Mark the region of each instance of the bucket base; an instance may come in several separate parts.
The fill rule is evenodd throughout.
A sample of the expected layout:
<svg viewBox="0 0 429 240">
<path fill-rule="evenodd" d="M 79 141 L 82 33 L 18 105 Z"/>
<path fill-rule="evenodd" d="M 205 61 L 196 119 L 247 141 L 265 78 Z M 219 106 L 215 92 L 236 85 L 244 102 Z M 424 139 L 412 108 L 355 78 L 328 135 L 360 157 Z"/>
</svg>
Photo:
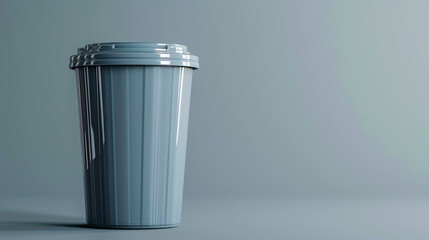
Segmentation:
<svg viewBox="0 0 429 240">
<path fill-rule="evenodd" d="M 178 227 L 181 224 L 175 224 L 157 225 L 102 225 L 92 224 L 88 224 L 89 227 L 93 228 L 112 229 L 165 229 Z"/>
</svg>

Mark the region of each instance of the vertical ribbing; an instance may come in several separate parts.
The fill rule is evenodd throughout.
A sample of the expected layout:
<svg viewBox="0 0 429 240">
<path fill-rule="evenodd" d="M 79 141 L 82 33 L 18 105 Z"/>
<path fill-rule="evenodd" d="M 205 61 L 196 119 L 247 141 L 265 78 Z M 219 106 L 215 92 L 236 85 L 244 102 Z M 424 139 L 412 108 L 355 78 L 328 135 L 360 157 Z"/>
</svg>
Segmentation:
<svg viewBox="0 0 429 240">
<path fill-rule="evenodd" d="M 154 103 L 155 107 L 155 117 L 154 115 L 155 123 L 155 155 L 154 162 L 155 160 L 154 179 L 154 186 L 155 190 L 153 195 L 154 199 L 153 201 L 154 205 L 154 209 L 155 209 L 152 222 L 157 222 L 158 208 L 158 189 L 159 161 L 159 149 L 160 151 L 159 142 L 159 129 L 160 131 L 159 123 L 160 123 L 159 119 L 160 111 L 159 107 L 160 103 L 160 95 L 161 95 L 159 91 L 161 89 L 159 85 L 161 84 L 160 74 L 159 72 L 160 68 L 156 68 L 156 77 L 154 78 L 156 82 L 155 87 L 156 85 L 156 90 L 155 94 L 156 94 Z"/>
<path fill-rule="evenodd" d="M 180 130 L 181 111 L 182 103 L 182 99 L 183 85 L 183 81 L 184 73 L 183 75 L 184 68 L 180 68 L 179 85 L 178 92 L 179 90 L 178 98 L 179 96 L 178 103 L 178 109 L 177 126 L 176 142 L 176 146 L 178 143 L 179 136 Z"/>
<path fill-rule="evenodd" d="M 186 145 L 187 124 L 189 111 L 190 79 L 186 68 L 151 66 L 114 67 L 108 66 L 82 68 L 77 72 L 82 76 L 79 82 L 82 136 L 84 158 L 88 222 L 94 225 L 117 226 L 160 226 L 180 223 L 180 214 Z"/>
<path fill-rule="evenodd" d="M 84 84 L 85 106 L 85 112 L 86 110 L 85 116 L 86 116 L 85 120 L 86 132 L 85 130 L 86 138 L 86 153 L 88 168 L 87 170 L 88 174 L 88 179 L 87 179 L 89 190 L 91 203 L 90 208 L 90 215 L 91 221 L 94 221 L 94 203 L 93 192 L 92 175 L 91 154 L 90 156 L 91 141 L 90 137 L 89 112 L 89 105 L 88 92 L 87 94 L 88 88 L 87 83 L 88 81 L 87 68 L 84 68 Z"/>
<path fill-rule="evenodd" d="M 129 106 L 129 87 L 128 89 L 129 82 L 127 81 L 128 75 L 128 67 L 113 67 L 114 73 L 113 71 L 114 113 L 114 129 L 115 137 L 116 167 L 117 200 L 118 214 L 118 223 L 124 225 L 129 224 L 130 218 L 130 161 L 129 157 L 130 157 L 129 125 L 130 117 L 128 116 Z"/>
<path fill-rule="evenodd" d="M 115 198 L 116 198 L 116 163 L 114 160 L 116 155 L 115 150 L 114 127 L 114 114 L 112 111 L 114 108 L 112 98 L 112 75 L 111 67 L 100 67 L 101 77 L 99 86 L 101 95 L 100 96 L 101 122 L 101 127 L 102 131 L 98 134 L 101 135 L 100 146 L 102 146 L 102 150 L 101 162 L 103 163 L 104 171 L 102 174 L 104 175 L 105 197 L 106 212 L 105 215 L 105 224 L 112 225 L 117 223 L 116 219 L 117 205 Z"/>
<path fill-rule="evenodd" d="M 94 190 L 95 186 L 94 181 L 94 169 L 92 161 L 92 151 L 93 143 L 91 135 L 91 108 L 90 104 L 89 85 L 89 71 L 88 67 L 84 68 L 85 81 L 84 85 L 85 91 L 86 118 L 86 122 L 87 152 L 88 163 L 89 169 L 88 168 L 89 174 L 89 183 L 91 198 L 91 215 L 92 221 L 96 221 L 97 220 L 96 216 L 95 195 Z"/>
<path fill-rule="evenodd" d="M 128 84 L 129 114 L 129 126 L 127 130 L 129 130 L 128 147 L 128 156 L 130 161 L 129 170 L 129 186 L 130 191 L 129 200 L 129 210 L 130 208 L 129 220 L 130 224 L 140 224 L 141 216 L 140 210 L 141 196 L 141 170 L 142 158 L 141 156 L 142 152 L 141 147 L 142 149 L 142 128 L 143 116 L 142 112 L 143 96 L 142 89 L 143 83 L 142 79 L 143 71 L 141 67 L 131 66 L 133 67 L 129 67 L 129 75 L 128 73 L 129 82 L 123 84 Z"/>
<path fill-rule="evenodd" d="M 95 116 L 95 120 L 92 124 L 95 129 L 94 138 L 98 138 L 93 143 L 95 148 L 97 148 L 97 152 L 94 159 L 93 165 L 96 169 L 96 174 L 95 174 L 98 179 L 98 183 L 96 185 L 96 191 L 97 195 L 96 199 L 97 199 L 100 205 L 99 217 L 104 225 L 104 204 L 102 194 L 104 185 L 101 180 L 101 171 L 102 163 L 101 152 L 100 125 L 100 118 L 99 95 L 100 97 L 99 88 L 99 77 L 98 72 L 96 67 L 95 70 L 95 79 L 93 80 L 95 85 L 92 89 L 92 91 L 95 91 L 95 98 L 91 99 L 91 103 L 95 105 L 95 110 L 94 114 Z"/>
<path fill-rule="evenodd" d="M 168 214 L 167 216 L 168 210 L 168 194 L 169 184 L 168 186 L 169 178 L 170 158 L 170 145 L 171 139 L 170 141 L 171 135 L 171 129 L 172 117 L 173 97 L 174 73 L 174 69 L 172 69 L 171 79 L 168 80 L 171 81 L 170 104 L 169 112 L 168 129 L 168 137 L 167 142 L 168 140 L 167 151 L 168 151 L 167 156 L 167 166 L 166 173 L 165 200 L 165 204 L 164 208 L 165 212 L 164 219 L 164 224 L 167 224 L 167 220 Z"/>
<path fill-rule="evenodd" d="M 143 183 L 144 179 L 144 139 L 145 128 L 144 130 L 145 122 L 145 95 L 146 97 L 145 90 L 145 86 L 146 82 L 145 75 L 145 67 L 143 67 L 142 79 L 141 79 L 143 83 L 142 84 L 142 121 L 141 142 L 141 178 L 140 185 L 141 183 L 140 203 L 140 223 L 142 226 L 143 222 L 143 214 L 144 216 L 143 207 L 143 199 L 144 187 Z"/>
<path fill-rule="evenodd" d="M 131 188 L 130 190 L 131 185 L 130 183 L 131 173 L 130 166 L 131 168 L 130 151 L 130 123 L 131 119 L 130 110 L 130 90 L 129 67 L 125 67 L 125 75 L 126 91 L 127 98 L 126 103 L 126 113 L 125 115 L 127 119 L 126 118 L 127 126 L 126 130 L 127 136 L 127 142 L 128 140 L 127 147 L 126 155 L 127 163 L 127 170 L 128 172 L 127 177 L 127 184 L 128 204 L 128 221 L 130 224 L 131 220 Z"/>
<path fill-rule="evenodd" d="M 118 224 L 118 216 L 117 197 L 117 191 L 116 164 L 116 146 L 115 125 L 115 117 L 114 96 L 114 91 L 113 80 L 114 82 L 113 75 L 113 70 L 111 66 L 110 68 L 110 74 L 111 94 L 111 99 L 112 127 L 112 136 L 113 164 L 113 169 L 114 189 L 114 198 L 115 224 Z"/>
<path fill-rule="evenodd" d="M 97 77 L 98 89 L 98 95 L 97 102 L 98 100 L 99 113 L 98 117 L 99 121 L 99 145 L 100 151 L 99 158 L 100 164 L 102 167 L 102 171 L 100 174 L 101 181 L 103 194 L 102 198 L 104 219 L 103 224 L 108 224 L 108 218 L 107 191 L 107 179 L 106 172 L 107 162 L 105 158 L 105 144 L 104 121 L 103 101 L 102 82 L 101 73 L 101 69 L 98 65 L 97 69 L 98 79 Z"/>
<path fill-rule="evenodd" d="M 85 79 L 84 68 L 80 68 L 76 70 L 77 74 L 78 92 L 79 105 L 80 115 L 81 139 L 82 150 L 82 154 L 84 163 L 84 185 L 86 198 L 85 199 L 85 205 L 86 215 L 87 221 L 91 221 L 91 214 L 92 208 L 91 204 L 90 191 L 89 181 L 90 175 L 88 172 L 89 166 L 87 152 L 88 144 L 86 135 L 87 131 L 87 106 L 85 86 Z"/>
</svg>

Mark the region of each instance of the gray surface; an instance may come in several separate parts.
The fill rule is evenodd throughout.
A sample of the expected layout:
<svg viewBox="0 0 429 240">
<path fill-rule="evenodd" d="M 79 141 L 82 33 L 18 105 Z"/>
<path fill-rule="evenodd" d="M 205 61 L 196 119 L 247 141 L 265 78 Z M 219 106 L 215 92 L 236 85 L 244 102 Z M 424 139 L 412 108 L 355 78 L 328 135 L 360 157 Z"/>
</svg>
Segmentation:
<svg viewBox="0 0 429 240">
<path fill-rule="evenodd" d="M 0 84 L 0 157 L 2 165 L 0 172 L 1 195 L 44 194 L 82 194 L 81 161 L 78 126 L 75 76 L 68 68 L 68 57 L 87 42 L 114 41 L 155 41 L 184 43 L 200 58 L 201 69 L 195 72 L 190 118 L 188 162 L 185 184 L 185 195 L 261 195 L 307 195 L 428 194 L 429 164 L 428 158 L 429 126 L 427 67 L 429 63 L 429 35 L 427 25 L 428 1 L 218 1 L 214 2 L 198 1 L 3 1 L 0 8 L 0 53 L 0 70 L 2 77 Z"/>
<path fill-rule="evenodd" d="M 81 224 L 85 221 L 81 216 L 83 212 L 82 206 L 70 204 L 70 199 L 38 199 L 37 204 L 30 204 L 22 199 L 5 201 L 1 202 L 2 206 L 9 206 L 7 210 L 0 210 L 0 239 L 30 239 L 34 240 L 67 239 L 173 239 L 181 240 L 198 239 L 214 240 L 223 239 L 279 239 L 312 240 L 317 239 L 326 240 L 337 239 L 360 240 L 372 239 L 383 240 L 401 240 L 405 239 L 422 240 L 429 238 L 428 221 L 429 211 L 428 198 L 388 198 L 384 197 L 374 198 L 274 198 L 195 198 L 184 202 L 184 210 L 182 224 L 179 228 L 159 230 L 114 230 L 90 229 Z"/>
<path fill-rule="evenodd" d="M 3 1 L 0 8 L 0 51 L 4 57 L 0 58 L 0 112 L 1 116 L 0 129 L 0 187 L 2 195 L 82 194 L 81 163 L 79 140 L 75 77 L 68 67 L 69 56 L 86 43 L 106 41 L 153 41 L 184 43 L 200 58 L 201 69 L 196 71 L 191 105 L 185 194 L 196 195 L 330 195 L 376 195 L 428 194 L 429 166 L 427 146 L 429 139 L 429 124 L 427 67 L 429 63 L 429 35 L 427 25 L 428 1 L 222 1 L 218 2 L 194 1 Z"/>
<path fill-rule="evenodd" d="M 205 214 L 198 213 L 189 205 L 184 211 L 184 220 L 194 214 L 194 220 L 186 220 L 187 228 L 199 232 L 199 236 L 220 236 L 217 225 L 229 230 L 231 238 L 240 234 L 259 236 L 265 234 L 314 234 L 313 239 L 319 235 L 362 236 L 372 233 L 386 239 L 392 236 L 423 236 L 428 222 L 427 201 L 405 202 L 389 205 L 358 206 L 360 196 L 427 196 L 429 176 L 428 145 L 429 140 L 428 81 L 429 52 L 428 1 L 372 1 L 191 1 L 0 1 L 0 117 L 0 199 L 15 196 L 21 199 L 32 199 L 38 204 L 37 196 L 78 196 L 78 202 L 83 202 L 82 163 L 79 140 L 75 77 L 68 67 L 68 58 L 77 48 L 89 42 L 112 41 L 156 41 L 181 43 L 190 47 L 192 53 L 200 57 L 200 70 L 195 71 L 191 104 L 185 189 L 185 200 L 202 196 L 247 197 L 243 202 L 263 196 L 269 199 L 260 205 L 270 209 L 260 211 L 266 221 L 252 221 L 253 213 L 242 217 L 227 201 L 206 205 L 205 211 L 214 218 L 204 221 Z M 275 220 L 283 219 L 270 206 L 269 197 L 302 196 L 334 195 L 356 197 L 356 203 L 340 208 L 334 215 L 330 215 L 336 204 L 315 212 L 306 212 L 308 218 L 299 218 L 306 208 L 283 208 L 296 214 L 285 225 Z M 235 220 L 241 225 L 237 229 L 231 226 Z M 356 222 L 348 221 L 347 216 L 355 216 Z M 229 216 L 227 222 L 222 222 L 224 216 Z M 92 232 L 75 234 L 81 236 Z M 51 208 L 56 212 L 62 208 Z"/>
</svg>

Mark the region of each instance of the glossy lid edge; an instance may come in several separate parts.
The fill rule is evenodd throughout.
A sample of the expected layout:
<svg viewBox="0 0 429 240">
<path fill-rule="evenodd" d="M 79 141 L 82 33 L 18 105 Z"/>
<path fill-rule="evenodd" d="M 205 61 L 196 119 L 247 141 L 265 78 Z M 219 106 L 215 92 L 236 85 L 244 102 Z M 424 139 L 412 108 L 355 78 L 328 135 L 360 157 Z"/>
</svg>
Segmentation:
<svg viewBox="0 0 429 240">
<path fill-rule="evenodd" d="M 88 44 L 83 48 L 79 48 L 76 55 L 72 55 L 70 58 L 70 63 L 69 67 L 73 69 L 77 67 L 93 66 L 124 65 L 173 66 L 177 66 L 188 67 L 198 69 L 199 67 L 199 60 L 197 56 L 191 55 L 188 51 L 186 46 L 178 44 L 155 43 L 145 42 L 110 42 L 108 43 L 100 43 Z"/>
</svg>

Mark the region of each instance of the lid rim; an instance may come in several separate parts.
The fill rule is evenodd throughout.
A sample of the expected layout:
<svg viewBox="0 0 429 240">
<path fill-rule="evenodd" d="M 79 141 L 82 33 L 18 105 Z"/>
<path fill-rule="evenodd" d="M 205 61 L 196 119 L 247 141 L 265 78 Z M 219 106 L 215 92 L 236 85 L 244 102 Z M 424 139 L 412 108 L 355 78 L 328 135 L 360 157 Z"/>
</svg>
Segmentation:
<svg viewBox="0 0 429 240">
<path fill-rule="evenodd" d="M 86 44 L 84 48 L 78 48 L 77 54 L 71 56 L 69 66 L 72 70 L 77 67 L 94 66 L 118 65 L 125 66 L 123 65 L 160 66 L 180 66 L 198 69 L 199 67 L 199 59 L 196 55 L 191 55 L 185 45 L 149 42 L 105 42 L 103 43 L 98 43 Z"/>
</svg>

